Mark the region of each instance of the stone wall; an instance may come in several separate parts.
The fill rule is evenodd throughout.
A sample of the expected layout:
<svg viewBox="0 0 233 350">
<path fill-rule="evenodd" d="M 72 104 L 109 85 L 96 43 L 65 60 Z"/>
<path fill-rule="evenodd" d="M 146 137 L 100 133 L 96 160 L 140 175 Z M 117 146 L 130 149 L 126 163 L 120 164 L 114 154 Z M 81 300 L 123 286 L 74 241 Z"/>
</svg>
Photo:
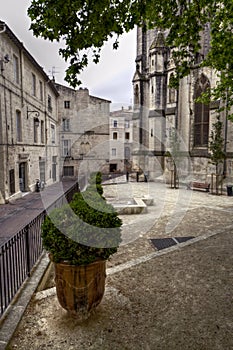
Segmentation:
<svg viewBox="0 0 233 350">
<path fill-rule="evenodd" d="M 22 192 L 33 191 L 35 188 L 36 179 L 40 179 L 42 174 L 40 167 L 40 162 L 43 157 L 45 161 L 43 172 L 44 180 L 48 184 L 57 180 L 52 177 L 52 157 L 58 156 L 57 111 L 57 104 L 58 92 L 43 70 L 6 25 L 6 31 L 0 35 L 0 44 L 1 52 L 8 57 L 8 62 L 1 58 L 0 89 L 0 100 L 1 144 L 0 149 L 1 159 L 0 175 L 1 180 L 0 185 L 0 189 L 4 202 L 22 195 Z M 34 126 L 36 121 L 39 126 Z M 53 131 L 51 131 L 51 125 L 53 125 Z"/>
<path fill-rule="evenodd" d="M 60 143 L 60 178 L 68 177 L 77 178 L 80 174 L 85 175 L 85 172 L 89 173 L 93 171 L 101 170 L 109 159 L 109 118 L 110 108 L 109 110 L 110 101 L 89 95 L 88 89 L 82 89 L 76 90 L 57 84 L 55 84 L 60 94 L 58 101 L 59 131 Z M 70 167 L 70 176 L 66 175 L 64 167 Z M 68 149 L 63 146 L 68 144 Z M 64 155 L 64 150 L 68 152 Z"/>
<path fill-rule="evenodd" d="M 215 171 L 210 163 L 210 156 L 209 149 L 207 144 L 202 147 L 197 147 L 194 143 L 194 113 L 195 109 L 194 92 L 196 81 L 203 74 L 209 80 L 211 88 L 217 85 L 217 74 L 212 70 L 208 68 L 202 68 L 193 70 L 191 75 L 184 78 L 180 81 L 179 89 L 173 92 L 169 85 L 170 78 L 174 72 L 174 64 L 171 58 L 171 51 L 162 46 L 162 40 L 158 40 L 161 33 L 155 30 L 148 30 L 145 34 L 138 28 L 137 37 L 137 47 L 136 68 L 133 81 L 134 87 L 134 93 L 138 87 L 138 96 L 139 102 L 134 104 L 134 141 L 137 140 L 138 145 L 134 147 L 133 158 L 133 162 L 142 167 L 151 174 L 150 179 L 155 180 L 157 176 L 163 172 L 170 172 L 166 157 L 167 152 L 172 152 L 171 147 L 172 143 L 171 141 L 174 130 L 179 141 L 179 150 L 182 154 L 184 166 L 182 168 L 181 178 L 190 177 L 201 180 L 205 179 Z M 226 161 L 223 162 L 223 171 L 226 175 L 225 182 L 232 182 L 233 148 L 233 128 L 232 123 L 227 118 L 226 112 L 221 112 L 221 120 L 223 123 L 223 136 L 225 140 Z M 209 140 L 213 125 L 216 120 L 218 105 L 211 103 L 209 117 Z M 204 45 L 202 49 L 202 54 L 206 54 L 209 48 L 207 41 L 209 28 L 206 26 Z"/>
</svg>

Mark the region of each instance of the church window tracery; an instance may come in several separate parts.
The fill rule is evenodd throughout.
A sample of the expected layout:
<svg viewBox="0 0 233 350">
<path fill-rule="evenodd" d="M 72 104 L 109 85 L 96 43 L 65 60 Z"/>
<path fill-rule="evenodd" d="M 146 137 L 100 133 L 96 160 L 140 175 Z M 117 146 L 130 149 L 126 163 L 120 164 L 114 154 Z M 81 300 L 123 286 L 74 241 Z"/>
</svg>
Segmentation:
<svg viewBox="0 0 233 350">
<path fill-rule="evenodd" d="M 170 103 L 174 103 L 175 101 L 175 89 L 173 87 L 169 87 L 168 96 L 168 102 Z M 170 83 L 174 77 L 174 75 L 172 72 L 169 79 L 169 86 L 170 84 Z"/>
<path fill-rule="evenodd" d="M 194 102 L 194 146 L 199 147 L 204 147 L 208 146 L 209 130 L 209 104 L 205 104 L 200 102 Z M 203 92 L 207 92 L 210 87 L 210 84 L 208 78 L 203 74 L 202 73 L 200 77 L 197 81 L 195 85 L 194 98 L 194 100 L 201 96 Z"/>
</svg>

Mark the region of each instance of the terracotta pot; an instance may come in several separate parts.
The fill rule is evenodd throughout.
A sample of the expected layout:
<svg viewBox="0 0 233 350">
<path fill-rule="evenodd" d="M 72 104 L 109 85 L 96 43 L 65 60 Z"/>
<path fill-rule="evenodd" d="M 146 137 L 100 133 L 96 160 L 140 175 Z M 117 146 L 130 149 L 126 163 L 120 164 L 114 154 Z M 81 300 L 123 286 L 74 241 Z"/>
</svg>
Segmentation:
<svg viewBox="0 0 233 350">
<path fill-rule="evenodd" d="M 66 263 L 54 263 L 55 269 L 55 278 L 57 295 L 60 305 L 70 313 L 76 316 L 84 317 L 88 317 L 90 313 L 101 301 L 103 297 L 105 289 L 106 267 L 106 261 L 101 260 L 90 264 L 81 266 L 70 265 Z"/>
</svg>

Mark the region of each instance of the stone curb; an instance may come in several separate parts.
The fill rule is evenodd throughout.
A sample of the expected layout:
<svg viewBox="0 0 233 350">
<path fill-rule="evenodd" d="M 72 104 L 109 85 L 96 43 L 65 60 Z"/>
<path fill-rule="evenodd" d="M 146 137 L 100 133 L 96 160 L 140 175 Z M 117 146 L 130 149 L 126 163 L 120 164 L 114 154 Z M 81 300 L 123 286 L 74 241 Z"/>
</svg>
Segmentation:
<svg viewBox="0 0 233 350">
<path fill-rule="evenodd" d="M 18 325 L 22 318 L 27 307 L 39 285 L 50 262 L 46 253 L 44 253 L 38 263 L 32 275 L 24 284 L 7 310 L 5 315 L 1 321 L 0 326 L 0 350 L 6 350 L 9 343 Z M 107 269 L 107 275 L 110 275 L 121 272 L 157 257 L 164 255 L 201 241 L 233 229 L 233 225 L 229 225 L 222 230 L 217 230 L 214 232 L 209 232 L 204 235 L 196 237 L 187 241 L 165 249 L 161 251 L 156 251 L 150 254 L 137 258 L 125 263 Z M 54 287 L 43 291 L 36 293 L 35 300 L 41 300 L 48 297 L 56 295 L 56 288 Z"/>
<path fill-rule="evenodd" d="M 107 276 L 110 275 L 121 272 L 125 270 L 136 266 L 140 264 L 148 261 L 152 259 L 172 252 L 178 250 L 182 248 L 207 239 L 219 234 L 226 232 L 233 229 L 233 225 L 228 225 L 230 226 L 225 227 L 224 231 L 222 230 L 218 230 L 214 232 L 210 232 L 205 234 L 204 235 L 193 238 L 185 242 L 179 243 L 171 247 L 164 249 L 160 251 L 156 251 L 150 254 L 148 254 L 121 264 L 114 267 L 108 268 L 106 271 Z M 53 287 L 46 290 L 41 291 L 37 292 L 35 296 L 35 300 L 39 301 L 44 299 L 48 297 L 54 296 L 56 293 L 56 287 Z"/>
<path fill-rule="evenodd" d="M 41 257 L 32 273 L 31 277 L 26 280 L 17 294 L 8 308 L 0 323 L 0 350 L 5 350 L 11 339 L 28 305 L 40 282 L 49 264 L 49 260 L 47 254 L 43 253 L 42 257 Z"/>
</svg>

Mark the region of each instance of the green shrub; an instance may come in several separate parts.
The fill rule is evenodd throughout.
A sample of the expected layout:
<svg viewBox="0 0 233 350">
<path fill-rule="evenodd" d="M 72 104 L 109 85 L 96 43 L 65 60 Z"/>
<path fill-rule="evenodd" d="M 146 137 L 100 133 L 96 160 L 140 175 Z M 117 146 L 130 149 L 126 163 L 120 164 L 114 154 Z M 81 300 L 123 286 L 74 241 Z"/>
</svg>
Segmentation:
<svg viewBox="0 0 233 350">
<path fill-rule="evenodd" d="M 102 181 L 102 176 L 101 172 L 94 172 L 92 173 L 91 173 L 89 181 L 89 184 L 97 184 L 101 185 Z"/>
<path fill-rule="evenodd" d="M 89 187 L 90 187 L 94 190 L 92 191 L 96 190 L 102 197 L 103 193 L 103 189 L 101 184 L 102 182 L 102 176 L 101 172 L 95 172 L 97 173 L 92 173 L 90 176 L 89 183 Z"/>
<path fill-rule="evenodd" d="M 52 259 L 56 262 L 67 261 L 71 264 L 78 265 L 88 264 L 98 259 L 107 259 L 116 252 L 121 241 L 121 228 L 122 222 L 112 205 L 108 204 L 102 196 L 91 183 L 84 192 L 75 194 L 71 203 L 54 210 L 47 216 L 42 226 L 42 237 L 44 248 L 51 253 Z M 102 188 L 101 184 L 97 184 Z"/>
</svg>

